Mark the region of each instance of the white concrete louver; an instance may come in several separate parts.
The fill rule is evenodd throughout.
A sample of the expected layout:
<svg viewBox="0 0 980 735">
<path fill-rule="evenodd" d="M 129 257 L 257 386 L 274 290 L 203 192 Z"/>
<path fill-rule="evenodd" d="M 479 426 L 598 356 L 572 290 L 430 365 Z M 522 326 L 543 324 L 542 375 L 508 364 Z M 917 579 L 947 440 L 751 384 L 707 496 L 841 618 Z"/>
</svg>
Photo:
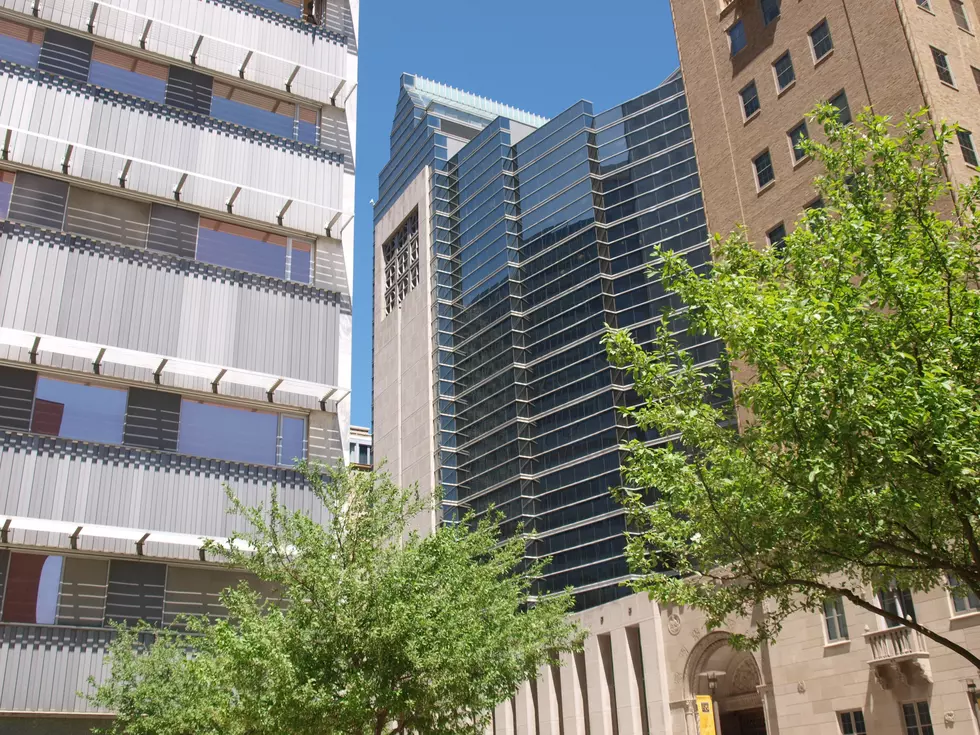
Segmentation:
<svg viewBox="0 0 980 735">
<path fill-rule="evenodd" d="M 312 397 L 321 403 L 341 401 L 350 394 L 349 388 L 335 386 L 246 370 L 154 354 L 59 337 L 42 335 L 20 330 L 0 327 L 0 345 L 27 349 L 35 356 L 41 351 L 89 360 L 96 369 L 104 363 L 109 363 L 150 370 L 157 376 L 167 373 L 209 380 L 216 393 L 221 384 L 229 383 L 263 390 L 272 402 L 277 391 Z"/>
</svg>

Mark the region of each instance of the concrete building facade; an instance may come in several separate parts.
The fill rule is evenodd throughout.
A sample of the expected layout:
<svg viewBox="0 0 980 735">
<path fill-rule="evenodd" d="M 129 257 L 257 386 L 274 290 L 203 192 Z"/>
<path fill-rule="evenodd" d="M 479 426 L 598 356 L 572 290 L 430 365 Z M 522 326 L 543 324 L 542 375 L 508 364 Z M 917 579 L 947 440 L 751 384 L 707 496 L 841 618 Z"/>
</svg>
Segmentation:
<svg viewBox="0 0 980 735">
<path fill-rule="evenodd" d="M 170 624 L 179 613 L 222 614 L 217 594 L 241 575 L 214 565 L 201 548 L 204 538 L 224 539 L 237 528 L 222 487 L 225 482 L 248 503 L 266 501 L 274 483 L 286 502 L 318 519 L 323 512 L 292 467 L 298 457 L 332 462 L 347 456 L 350 431 L 352 228 L 356 139 L 358 1 L 280 0 L 1 0 L 0 5 L 0 668 L 0 732 L 85 732 L 102 716 L 75 694 L 86 689 L 89 674 L 99 677 L 113 620 Z"/>
</svg>

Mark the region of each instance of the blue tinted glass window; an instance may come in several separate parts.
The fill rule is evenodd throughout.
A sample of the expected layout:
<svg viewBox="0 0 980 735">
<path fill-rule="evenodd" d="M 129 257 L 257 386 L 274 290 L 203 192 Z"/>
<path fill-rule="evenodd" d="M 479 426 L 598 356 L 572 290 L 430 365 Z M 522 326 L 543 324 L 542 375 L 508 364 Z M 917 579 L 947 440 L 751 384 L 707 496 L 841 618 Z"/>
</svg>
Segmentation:
<svg viewBox="0 0 980 735">
<path fill-rule="evenodd" d="M 39 61 L 43 31 L 9 21 L 0 19 L 0 59 L 36 68 Z"/>
<path fill-rule="evenodd" d="M 0 218 L 6 218 L 9 212 L 9 208 L 15 176 L 12 172 L 0 171 Z"/>
<path fill-rule="evenodd" d="M 142 98 L 164 103 L 168 74 L 168 66 L 151 63 L 122 53 L 98 47 L 94 49 L 88 79 L 90 83 Z"/>
<path fill-rule="evenodd" d="M 239 124 L 249 128 L 260 130 L 285 138 L 294 138 L 294 127 L 295 105 L 248 90 L 234 87 L 215 81 L 213 88 L 213 94 L 211 106 L 211 117 Z"/>
<path fill-rule="evenodd" d="M 795 71 L 793 67 L 792 60 L 789 52 L 787 52 L 777 60 L 774 65 L 774 69 L 776 75 L 777 89 L 781 91 L 789 86 L 795 79 Z"/>
<path fill-rule="evenodd" d="M 312 145 L 316 145 L 318 141 L 318 114 L 316 110 L 298 105 L 298 112 L 296 126 L 296 139 L 304 143 Z"/>
<path fill-rule="evenodd" d="M 115 444 L 122 442 L 127 396 L 126 391 L 40 377 L 37 382 L 31 429 L 35 432 L 86 441 Z"/>
<path fill-rule="evenodd" d="M 286 466 L 293 466 L 296 460 L 305 459 L 306 423 L 302 418 L 287 416 L 282 416 L 280 460 L 278 464 Z"/>
<path fill-rule="evenodd" d="M 302 14 L 302 10 L 298 2 L 284 2 L 284 0 L 247 0 L 250 4 L 273 10 L 282 14 L 295 18 L 300 18 Z"/>
<path fill-rule="evenodd" d="M 277 438 L 279 414 L 206 403 L 183 399 L 181 405 L 178 451 L 183 454 L 208 458 L 268 465 L 276 465 Z"/>
<path fill-rule="evenodd" d="M 780 16 L 780 0 L 761 0 L 761 5 L 764 22 L 767 25 Z"/>
<path fill-rule="evenodd" d="M 286 238 L 252 229 L 206 219 L 202 217 L 198 237 L 197 256 L 198 260 L 227 267 L 279 278 L 285 278 L 286 268 Z"/>
<path fill-rule="evenodd" d="M 302 240 L 292 239 L 290 242 L 290 271 L 289 280 L 301 283 L 309 284 L 311 280 L 312 262 L 312 244 Z"/>
<path fill-rule="evenodd" d="M 747 39 L 743 22 L 739 20 L 729 29 L 728 33 L 730 41 L 730 45 L 731 55 L 734 56 L 747 45 Z"/>
</svg>

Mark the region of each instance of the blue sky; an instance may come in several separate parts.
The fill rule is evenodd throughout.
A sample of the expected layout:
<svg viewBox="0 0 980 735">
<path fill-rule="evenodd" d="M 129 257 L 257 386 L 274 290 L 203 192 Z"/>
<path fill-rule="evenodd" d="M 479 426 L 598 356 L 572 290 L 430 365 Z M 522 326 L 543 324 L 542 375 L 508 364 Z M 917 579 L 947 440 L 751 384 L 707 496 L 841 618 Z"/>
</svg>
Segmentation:
<svg viewBox="0 0 980 735">
<path fill-rule="evenodd" d="M 377 195 L 377 177 L 388 157 L 388 140 L 401 72 L 411 72 L 550 118 L 582 98 L 593 101 L 597 113 L 653 88 L 678 66 L 668 0 L 617 0 L 601 3 L 578 0 L 500 0 L 485 3 L 472 0 L 368 0 L 361 5 L 359 48 L 358 150 L 356 203 L 352 423 L 371 426 L 371 395 L 373 215 L 370 200 Z"/>
</svg>

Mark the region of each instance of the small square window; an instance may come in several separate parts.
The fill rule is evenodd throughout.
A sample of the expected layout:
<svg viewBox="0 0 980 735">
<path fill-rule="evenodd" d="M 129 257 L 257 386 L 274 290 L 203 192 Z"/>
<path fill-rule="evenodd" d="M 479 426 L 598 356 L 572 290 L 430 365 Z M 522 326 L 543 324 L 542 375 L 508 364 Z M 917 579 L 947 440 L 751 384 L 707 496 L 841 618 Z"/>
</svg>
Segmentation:
<svg viewBox="0 0 980 735">
<path fill-rule="evenodd" d="M 978 166 L 978 160 L 977 155 L 972 138 L 972 132 L 965 130 L 958 130 L 957 135 L 958 141 L 965 161 L 972 166 Z"/>
<path fill-rule="evenodd" d="M 965 31 L 971 31 L 971 27 L 965 6 L 963 0 L 950 0 L 953 13 L 958 27 Z"/>
<path fill-rule="evenodd" d="M 775 73 L 777 90 L 781 92 L 788 87 L 791 83 L 795 81 L 795 74 L 790 53 L 787 51 L 773 64 Z"/>
<path fill-rule="evenodd" d="M 822 59 L 833 50 L 833 42 L 828 22 L 823 19 L 814 29 L 810 31 L 810 38 L 815 61 L 818 61 Z"/>
<path fill-rule="evenodd" d="M 944 82 L 952 86 L 954 85 L 954 80 L 948 62 L 948 58 L 946 53 L 934 47 L 930 47 L 939 78 Z"/>
<path fill-rule="evenodd" d="M 839 713 L 839 721 L 842 735 L 867 735 L 865 721 L 862 710 L 854 710 L 856 711 L 842 712 Z"/>
<path fill-rule="evenodd" d="M 906 735 L 934 735 L 934 730 L 932 725 L 930 712 L 928 702 L 924 701 L 912 703 L 906 703 L 902 705 Z"/>
<path fill-rule="evenodd" d="M 802 147 L 802 141 L 808 137 L 807 128 L 805 121 L 803 121 L 788 133 L 794 162 L 799 162 L 807 156 Z"/>
<path fill-rule="evenodd" d="M 842 125 L 849 125 L 852 121 L 852 116 L 850 111 L 847 97 L 844 91 L 842 91 L 829 100 L 829 104 L 838 109 L 838 117 Z"/>
<path fill-rule="evenodd" d="M 754 80 L 741 90 L 740 95 L 742 103 L 744 118 L 747 119 L 760 110 L 761 107 L 755 82 Z"/>
<path fill-rule="evenodd" d="M 808 211 L 824 208 L 824 201 L 820 195 L 813 200 L 805 206 L 805 210 Z"/>
<path fill-rule="evenodd" d="M 953 575 L 949 575 L 948 579 L 950 588 L 950 592 L 953 603 L 955 615 L 975 612 L 980 612 L 980 600 L 972 589 L 963 584 Z"/>
<path fill-rule="evenodd" d="M 775 179 L 770 152 L 767 150 L 754 159 L 753 163 L 755 170 L 758 188 L 762 189 Z"/>
<path fill-rule="evenodd" d="M 828 642 L 834 642 L 846 640 L 849 638 L 842 598 L 838 597 L 824 601 L 823 605 L 825 622 Z"/>
<path fill-rule="evenodd" d="M 730 42 L 730 52 L 733 57 L 740 51 L 748 44 L 743 22 L 739 20 L 728 30 L 728 34 Z"/>
<path fill-rule="evenodd" d="M 786 230 L 784 224 L 782 222 L 767 233 L 767 238 L 769 246 L 778 250 L 782 250 L 784 246 L 784 242 L 786 237 Z"/>
<path fill-rule="evenodd" d="M 916 621 L 916 616 L 913 599 L 910 591 L 893 585 L 888 589 L 879 590 L 877 594 L 878 601 L 882 609 L 900 617 Z M 884 619 L 887 628 L 897 627 L 901 624 L 891 619 Z"/>
<path fill-rule="evenodd" d="M 760 0 L 764 24 L 767 25 L 780 16 L 780 0 Z"/>
<path fill-rule="evenodd" d="M 918 7 L 922 8 L 931 12 L 931 5 L 930 0 L 915 0 Z"/>
</svg>

